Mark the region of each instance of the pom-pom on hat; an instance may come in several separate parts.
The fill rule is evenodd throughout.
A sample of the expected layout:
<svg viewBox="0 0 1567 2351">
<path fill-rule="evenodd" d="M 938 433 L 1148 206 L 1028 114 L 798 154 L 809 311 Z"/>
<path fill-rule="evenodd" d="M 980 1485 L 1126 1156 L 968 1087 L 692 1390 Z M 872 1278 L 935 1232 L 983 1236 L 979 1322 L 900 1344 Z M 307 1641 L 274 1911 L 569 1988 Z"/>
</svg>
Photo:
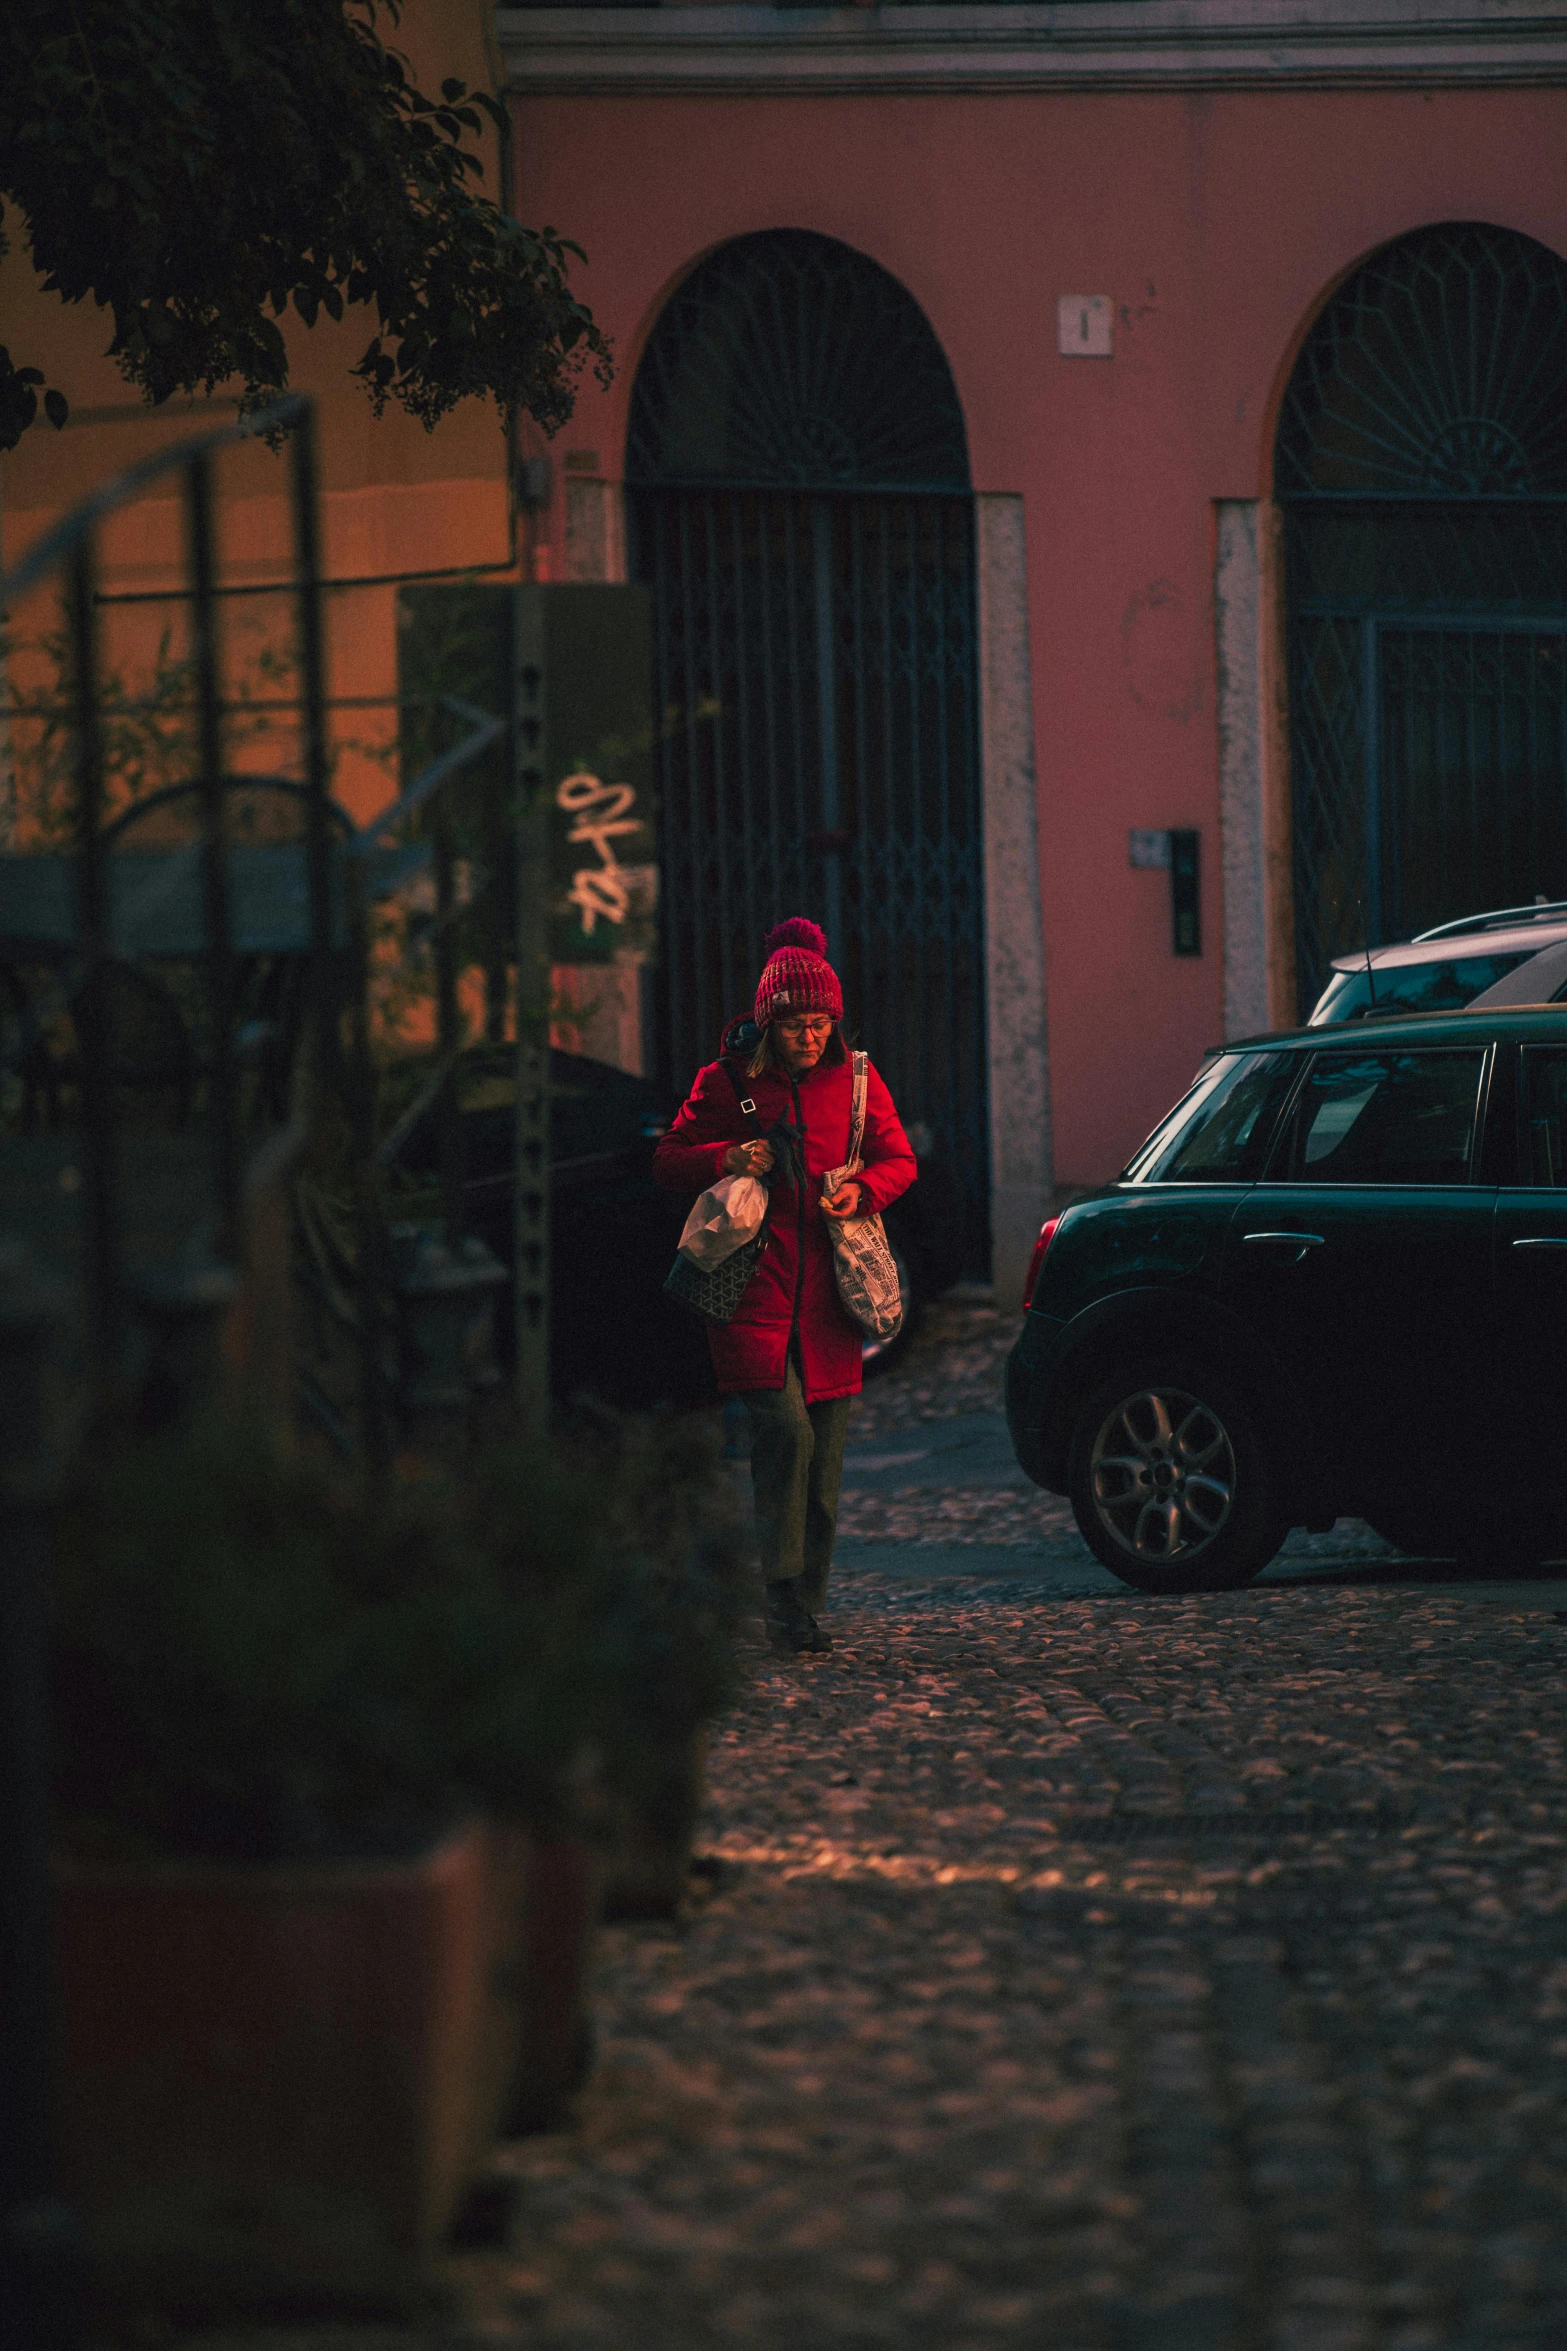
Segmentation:
<svg viewBox="0 0 1567 2351">
<path fill-rule="evenodd" d="M 807 918 L 796 916 L 783 921 L 767 934 L 764 945 L 768 958 L 757 987 L 753 1016 L 760 1028 L 780 1014 L 807 1012 L 826 1013 L 836 1020 L 843 1018 L 843 999 L 840 983 L 827 958 L 827 938 L 819 926 Z"/>
</svg>

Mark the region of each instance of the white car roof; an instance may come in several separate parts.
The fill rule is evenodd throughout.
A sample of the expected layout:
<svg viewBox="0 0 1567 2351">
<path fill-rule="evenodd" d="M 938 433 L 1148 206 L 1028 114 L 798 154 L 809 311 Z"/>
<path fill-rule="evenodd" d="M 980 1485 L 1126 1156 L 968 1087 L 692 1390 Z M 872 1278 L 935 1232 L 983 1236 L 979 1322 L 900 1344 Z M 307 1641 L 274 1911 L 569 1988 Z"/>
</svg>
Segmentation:
<svg viewBox="0 0 1567 2351">
<path fill-rule="evenodd" d="M 1555 1002 L 1559 989 L 1567 984 L 1567 937 L 1522 964 L 1486 989 L 1475 1000 L 1470 1009 Z"/>
<path fill-rule="evenodd" d="M 1548 921 L 1526 922 L 1504 929 L 1454 933 L 1441 938 L 1372 948 L 1370 955 L 1373 970 L 1448 963 L 1469 957 L 1537 951 L 1567 940 L 1567 920 L 1555 916 Z M 1334 970 L 1348 972 L 1365 969 L 1365 950 L 1333 958 Z"/>
</svg>

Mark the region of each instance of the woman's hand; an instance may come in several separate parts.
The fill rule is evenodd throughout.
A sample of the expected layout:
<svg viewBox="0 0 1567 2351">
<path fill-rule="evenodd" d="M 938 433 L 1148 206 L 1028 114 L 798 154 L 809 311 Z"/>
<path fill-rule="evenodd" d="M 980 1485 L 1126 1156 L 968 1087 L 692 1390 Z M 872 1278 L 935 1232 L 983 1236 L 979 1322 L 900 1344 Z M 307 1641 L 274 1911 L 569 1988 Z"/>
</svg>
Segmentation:
<svg viewBox="0 0 1567 2351">
<path fill-rule="evenodd" d="M 772 1147 L 765 1139 L 736 1144 L 727 1149 L 722 1165 L 726 1174 L 735 1176 L 746 1175 L 756 1177 L 770 1170 L 775 1162 Z"/>
<path fill-rule="evenodd" d="M 830 1199 L 824 1196 L 821 1203 L 823 1214 L 837 1221 L 843 1221 L 853 1217 L 858 1211 L 861 1188 L 857 1181 L 847 1180 L 840 1185 L 838 1190 Z"/>
</svg>

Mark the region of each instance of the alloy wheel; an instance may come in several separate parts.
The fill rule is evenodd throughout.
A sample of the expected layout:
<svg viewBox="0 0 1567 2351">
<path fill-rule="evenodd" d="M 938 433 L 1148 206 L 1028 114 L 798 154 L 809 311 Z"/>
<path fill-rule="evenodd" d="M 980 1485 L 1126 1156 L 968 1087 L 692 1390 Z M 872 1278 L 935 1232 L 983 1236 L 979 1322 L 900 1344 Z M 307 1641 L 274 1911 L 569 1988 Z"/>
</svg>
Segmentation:
<svg viewBox="0 0 1567 2351">
<path fill-rule="evenodd" d="M 1235 1451 L 1229 1433 L 1213 1408 L 1187 1390 L 1161 1385 L 1142 1389 L 1121 1400 L 1102 1421 L 1090 1455 L 1090 1486 L 1094 1509 L 1102 1527 L 1119 1549 L 1141 1560 L 1170 1562 L 1192 1558 L 1215 1541 L 1231 1515 L 1236 1485 Z"/>
</svg>

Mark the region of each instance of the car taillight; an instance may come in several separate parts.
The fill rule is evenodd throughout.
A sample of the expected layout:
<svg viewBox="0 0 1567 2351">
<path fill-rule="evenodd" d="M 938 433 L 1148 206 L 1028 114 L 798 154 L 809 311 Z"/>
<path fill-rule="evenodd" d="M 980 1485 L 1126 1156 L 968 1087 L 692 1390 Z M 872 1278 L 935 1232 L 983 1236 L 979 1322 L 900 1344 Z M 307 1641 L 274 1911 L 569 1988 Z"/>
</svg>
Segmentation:
<svg viewBox="0 0 1567 2351">
<path fill-rule="evenodd" d="M 1044 1259 L 1061 1219 L 1059 1214 L 1047 1220 L 1041 1228 L 1031 1255 L 1023 1289 L 1022 1310 L 1026 1315 L 1030 1310 L 1033 1295 Z"/>
</svg>

